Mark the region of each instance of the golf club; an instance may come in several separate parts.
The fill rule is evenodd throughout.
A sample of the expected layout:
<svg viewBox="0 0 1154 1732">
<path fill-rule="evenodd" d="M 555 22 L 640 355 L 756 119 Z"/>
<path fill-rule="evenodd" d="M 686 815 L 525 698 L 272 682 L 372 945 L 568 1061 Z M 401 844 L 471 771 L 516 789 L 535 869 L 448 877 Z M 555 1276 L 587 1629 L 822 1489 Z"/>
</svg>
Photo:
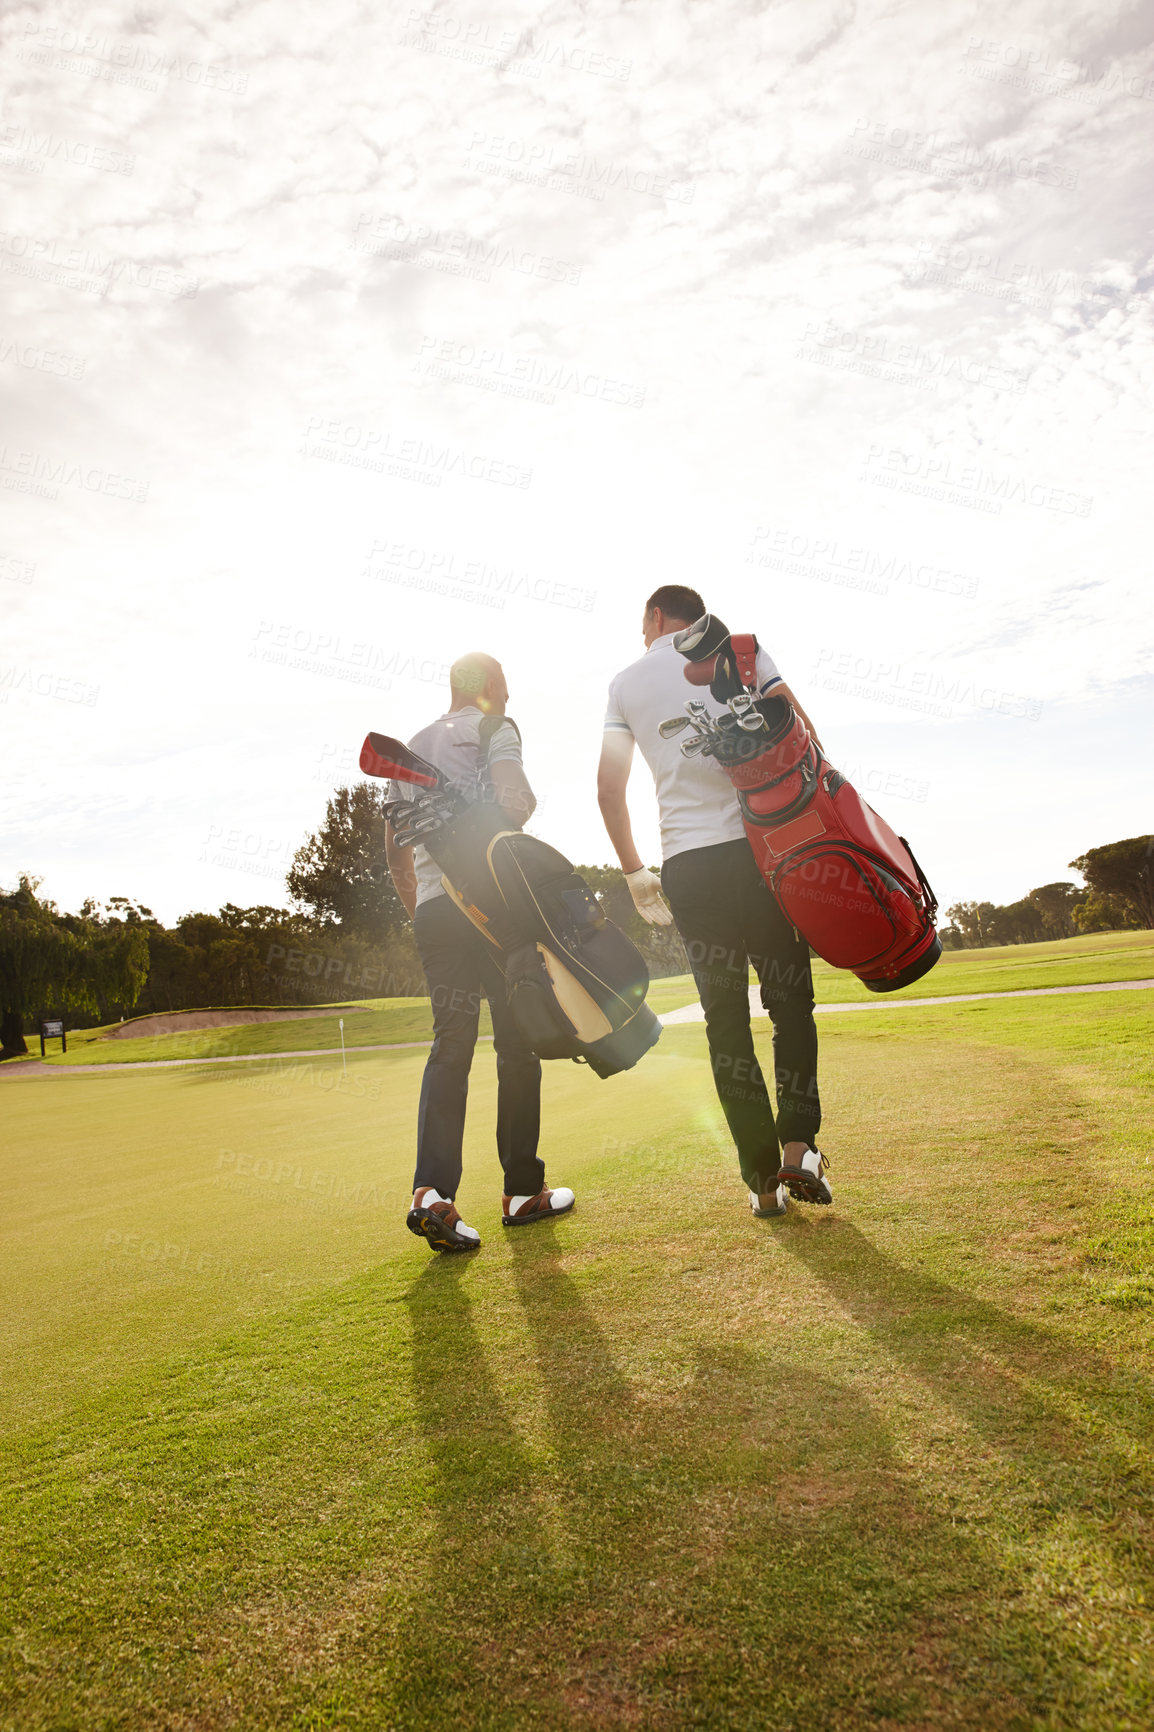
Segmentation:
<svg viewBox="0 0 1154 1732">
<path fill-rule="evenodd" d="M 766 724 L 764 719 L 755 707 L 756 700 L 751 693 L 742 693 L 729 700 L 729 708 L 739 727 L 749 733 L 766 731 Z"/>
</svg>

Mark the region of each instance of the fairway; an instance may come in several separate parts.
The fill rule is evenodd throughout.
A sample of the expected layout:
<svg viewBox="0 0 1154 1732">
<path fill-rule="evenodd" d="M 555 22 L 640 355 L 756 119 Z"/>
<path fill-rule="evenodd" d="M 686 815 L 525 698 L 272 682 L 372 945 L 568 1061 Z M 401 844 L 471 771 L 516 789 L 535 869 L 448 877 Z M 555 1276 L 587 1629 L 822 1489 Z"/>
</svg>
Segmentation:
<svg viewBox="0 0 1154 1732">
<path fill-rule="evenodd" d="M 328 1062 L 3 1082 L 4 1125 L 5 1727 L 169 1727 L 995 1727 L 1146 1728 L 1154 1711 L 1151 1629 L 1151 1323 L 1154 1317 L 1150 1077 L 1154 1014 L 1130 995 L 1086 996 L 828 1018 L 822 1023 L 823 1087 L 836 1206 L 752 1223 L 712 1096 L 701 1029 L 672 1029 L 636 1072 L 604 1084 L 566 1064 L 546 1065 L 545 1141 L 552 1178 L 578 1188 L 578 1211 L 556 1225 L 503 1233 L 492 1139 L 493 1058 L 476 1057 L 462 1204 L 486 1240 L 479 1257 L 438 1261 L 403 1229 L 421 1051 L 355 1055 L 344 1081 Z"/>
</svg>

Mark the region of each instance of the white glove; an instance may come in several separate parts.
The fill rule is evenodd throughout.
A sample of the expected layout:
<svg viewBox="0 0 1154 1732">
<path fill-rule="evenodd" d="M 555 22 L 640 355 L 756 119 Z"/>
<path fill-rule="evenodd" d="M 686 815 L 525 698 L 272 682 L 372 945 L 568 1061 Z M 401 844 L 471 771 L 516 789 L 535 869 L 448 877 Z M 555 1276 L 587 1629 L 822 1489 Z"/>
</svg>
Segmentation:
<svg viewBox="0 0 1154 1732">
<path fill-rule="evenodd" d="M 636 870 L 623 874 L 638 913 L 650 924 L 664 926 L 672 923 L 672 914 L 662 898 L 660 880 L 656 875 L 643 866 Z"/>
</svg>

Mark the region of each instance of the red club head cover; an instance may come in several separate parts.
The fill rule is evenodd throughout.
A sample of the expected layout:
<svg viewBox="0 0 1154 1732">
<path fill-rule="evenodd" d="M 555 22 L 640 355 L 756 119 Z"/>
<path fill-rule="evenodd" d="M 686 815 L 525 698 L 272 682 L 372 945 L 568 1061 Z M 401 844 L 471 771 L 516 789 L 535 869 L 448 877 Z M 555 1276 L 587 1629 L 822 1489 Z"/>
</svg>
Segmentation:
<svg viewBox="0 0 1154 1732">
<path fill-rule="evenodd" d="M 371 733 L 366 736 L 360 755 L 359 766 L 364 774 L 385 779 L 391 779 L 433 789 L 437 785 L 437 778 L 416 769 L 403 758 L 409 754 L 403 745 L 387 736 Z"/>
</svg>

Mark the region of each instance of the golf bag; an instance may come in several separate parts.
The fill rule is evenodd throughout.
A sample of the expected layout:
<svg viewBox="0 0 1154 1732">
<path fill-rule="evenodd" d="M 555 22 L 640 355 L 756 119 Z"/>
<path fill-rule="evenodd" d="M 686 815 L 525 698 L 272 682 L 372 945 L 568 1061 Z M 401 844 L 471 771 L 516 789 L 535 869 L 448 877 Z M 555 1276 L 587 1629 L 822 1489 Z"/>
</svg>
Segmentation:
<svg viewBox="0 0 1154 1732">
<path fill-rule="evenodd" d="M 392 801 L 387 810 L 399 846 L 423 845 L 440 870 L 445 891 L 490 944 L 505 979 L 510 1008 L 523 1038 L 541 1059 L 568 1058 L 587 1063 L 602 1079 L 632 1067 L 660 1037 L 660 1023 L 644 1001 L 649 981 L 646 963 L 634 945 L 606 916 L 589 887 L 565 856 L 545 843 L 520 831 L 498 806 L 454 790 L 437 769 L 396 739 L 370 732 L 361 751 L 360 766 L 364 773 L 409 784 L 420 790 L 414 798 Z"/>
<path fill-rule="evenodd" d="M 824 960 L 854 972 L 872 992 L 891 992 L 927 974 L 942 954 L 935 927 L 937 902 L 910 848 L 827 761 L 790 703 L 782 697 L 757 697 L 756 637 L 734 635 L 708 614 L 674 639 L 675 647 L 687 658 L 686 677 L 693 685 L 708 685 L 715 700 L 729 705 L 730 713 L 715 720 L 694 714 L 662 725 L 666 735 L 696 721 L 698 736 L 688 747 L 715 757 L 736 788 L 746 831 L 763 876 L 791 921 Z"/>
</svg>

